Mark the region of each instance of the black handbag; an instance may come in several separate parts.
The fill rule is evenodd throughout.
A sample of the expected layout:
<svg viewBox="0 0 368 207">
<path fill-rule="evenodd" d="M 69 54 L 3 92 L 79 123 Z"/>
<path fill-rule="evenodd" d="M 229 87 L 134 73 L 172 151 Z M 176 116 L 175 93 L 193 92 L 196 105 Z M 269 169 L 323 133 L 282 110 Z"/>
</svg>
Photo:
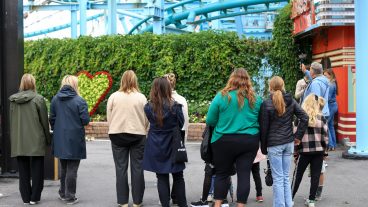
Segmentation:
<svg viewBox="0 0 368 207">
<path fill-rule="evenodd" d="M 200 152 L 202 160 L 206 162 L 207 163 L 212 163 L 212 158 L 213 158 L 212 154 L 211 145 L 211 140 L 213 128 L 211 126 L 207 125 L 206 125 L 205 129 L 202 135 L 203 140 L 202 140 L 200 148 Z"/>
<path fill-rule="evenodd" d="M 264 169 L 265 174 L 266 174 L 265 178 L 265 182 L 267 186 L 272 186 L 273 184 L 272 172 L 271 169 L 269 160 L 267 158 L 267 169 Z"/>
<path fill-rule="evenodd" d="M 182 130 L 178 127 L 180 126 L 176 126 L 174 130 L 173 137 L 173 163 L 181 163 L 188 162 L 187 152 L 185 146 L 185 131 Z"/>
</svg>

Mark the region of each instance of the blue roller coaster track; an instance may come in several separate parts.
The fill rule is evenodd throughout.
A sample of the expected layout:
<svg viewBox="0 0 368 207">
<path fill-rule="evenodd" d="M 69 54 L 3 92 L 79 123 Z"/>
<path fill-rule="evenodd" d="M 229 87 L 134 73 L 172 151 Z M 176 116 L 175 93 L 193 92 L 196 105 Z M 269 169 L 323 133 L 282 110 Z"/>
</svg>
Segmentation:
<svg viewBox="0 0 368 207">
<path fill-rule="evenodd" d="M 104 34 L 136 34 L 146 32 L 153 32 L 158 34 L 167 33 L 176 33 L 191 32 L 210 29 L 215 29 L 235 31 L 240 35 L 262 37 L 270 38 L 274 19 L 276 15 L 277 10 L 284 7 L 288 2 L 288 0 L 191 0 L 175 1 L 153 0 L 25 0 L 23 8 L 26 17 L 45 12 L 55 14 L 58 10 L 65 13 L 60 19 L 64 21 L 64 24 L 57 24 L 53 22 L 51 25 L 35 31 L 29 31 L 31 26 L 26 27 L 24 37 L 29 38 L 38 37 L 66 29 L 70 29 L 70 37 L 75 38 L 81 35 L 90 35 L 87 31 L 87 22 L 101 19 L 105 22 Z M 46 25 L 47 17 L 42 20 L 38 20 L 40 24 Z M 66 14 L 70 15 L 70 21 L 65 24 Z M 123 29 L 118 30 L 117 22 L 120 22 Z"/>
</svg>

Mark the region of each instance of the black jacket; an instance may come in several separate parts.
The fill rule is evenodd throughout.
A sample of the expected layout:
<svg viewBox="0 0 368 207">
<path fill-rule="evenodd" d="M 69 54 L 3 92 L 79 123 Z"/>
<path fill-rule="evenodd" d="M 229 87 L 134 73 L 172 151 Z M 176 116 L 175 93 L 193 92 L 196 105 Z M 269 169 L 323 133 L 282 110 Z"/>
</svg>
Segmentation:
<svg viewBox="0 0 368 207">
<path fill-rule="evenodd" d="M 263 154 L 267 154 L 267 147 L 275 146 L 293 142 L 295 138 L 302 138 L 308 126 L 308 121 L 309 117 L 300 106 L 292 97 L 289 93 L 284 93 L 284 99 L 286 106 L 286 111 L 282 116 L 278 116 L 275 108 L 272 101 L 271 97 L 264 101 L 261 106 L 260 119 L 261 141 L 261 149 Z M 293 128 L 293 118 L 294 114 L 299 120 L 299 124 L 296 132 L 294 135 Z"/>
</svg>

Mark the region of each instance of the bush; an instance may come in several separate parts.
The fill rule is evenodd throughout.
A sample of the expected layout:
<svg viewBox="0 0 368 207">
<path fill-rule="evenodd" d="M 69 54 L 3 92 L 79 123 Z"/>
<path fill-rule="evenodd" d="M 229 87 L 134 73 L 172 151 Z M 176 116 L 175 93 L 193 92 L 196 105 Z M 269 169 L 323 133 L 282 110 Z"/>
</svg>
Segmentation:
<svg viewBox="0 0 368 207">
<path fill-rule="evenodd" d="M 199 103 L 211 100 L 217 91 L 224 87 L 229 75 L 235 67 L 243 67 L 247 69 L 251 76 L 257 76 L 259 70 L 262 66 L 262 59 L 264 59 L 269 46 L 268 42 L 264 42 L 250 39 L 239 39 L 235 33 L 223 32 L 209 32 L 198 33 L 175 35 L 177 34 L 156 35 L 147 33 L 139 35 L 121 36 L 81 37 L 77 39 L 46 39 L 25 42 L 25 71 L 34 75 L 37 80 L 38 92 L 50 100 L 58 91 L 62 77 L 68 74 L 76 74 L 80 71 L 85 70 L 93 74 L 99 71 L 107 71 L 113 76 L 113 87 L 108 96 L 119 88 L 119 83 L 122 73 L 126 70 L 131 69 L 135 71 L 139 80 L 140 88 L 144 94 L 148 95 L 152 81 L 155 77 L 159 77 L 169 72 L 174 72 L 178 77 L 176 90 L 188 100 L 194 100 Z M 106 101 L 103 101 L 96 113 L 105 114 Z"/>
</svg>

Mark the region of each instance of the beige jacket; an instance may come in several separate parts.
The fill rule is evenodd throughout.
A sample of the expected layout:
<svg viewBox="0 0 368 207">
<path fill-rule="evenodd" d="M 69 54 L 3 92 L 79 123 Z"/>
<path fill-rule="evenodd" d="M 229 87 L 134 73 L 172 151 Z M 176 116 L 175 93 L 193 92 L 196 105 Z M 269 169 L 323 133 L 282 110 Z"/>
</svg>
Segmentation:
<svg viewBox="0 0 368 207">
<path fill-rule="evenodd" d="M 308 82 L 303 78 L 304 79 L 300 79 L 297 83 L 295 93 L 295 97 L 298 101 L 304 94 L 305 90 L 308 85 Z"/>
<path fill-rule="evenodd" d="M 173 91 L 172 92 L 172 98 L 177 102 L 183 106 L 182 109 L 184 117 L 184 124 L 182 130 L 186 131 L 185 132 L 185 138 L 187 138 L 188 134 L 189 117 L 188 112 L 188 105 L 186 100 L 183 96 L 179 95 L 175 90 Z"/>
<path fill-rule="evenodd" d="M 128 93 L 117 91 L 110 96 L 108 100 L 107 107 L 107 120 L 109 125 L 109 129 L 108 133 L 111 134 L 128 133 L 133 134 L 146 135 L 147 133 L 149 123 L 147 119 L 144 111 L 144 107 L 147 102 L 146 97 L 142 94 L 138 92 L 134 92 Z"/>
</svg>

